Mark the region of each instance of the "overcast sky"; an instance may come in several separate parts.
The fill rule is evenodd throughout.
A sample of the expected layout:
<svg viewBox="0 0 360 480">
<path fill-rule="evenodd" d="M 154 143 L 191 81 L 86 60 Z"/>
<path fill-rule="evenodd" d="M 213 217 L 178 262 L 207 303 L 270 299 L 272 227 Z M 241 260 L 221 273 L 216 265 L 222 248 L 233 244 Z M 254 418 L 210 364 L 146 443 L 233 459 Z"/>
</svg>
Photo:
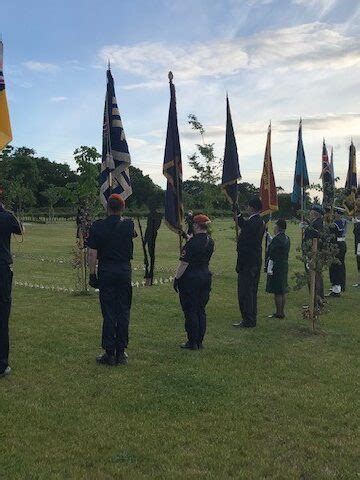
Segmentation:
<svg viewBox="0 0 360 480">
<path fill-rule="evenodd" d="M 195 113 L 207 130 L 206 141 L 215 143 L 218 156 L 224 155 L 225 95 L 229 93 L 243 179 L 259 186 L 268 122 L 273 121 L 272 152 L 276 183 L 291 191 L 295 159 L 298 119 L 302 116 L 305 149 L 311 181 L 318 182 L 320 171 L 323 136 L 334 149 L 335 174 L 340 177 L 340 187 L 344 183 L 348 159 L 348 148 L 351 137 L 360 148 L 360 2 L 356 0 L 119 0 L 2 0 L 0 25 L 4 46 L 4 70 L 15 145 L 33 147 L 38 154 L 73 166 L 72 152 L 79 145 L 92 145 L 101 148 L 102 119 L 107 59 L 111 60 L 118 101 L 133 163 L 161 185 L 165 183 L 161 173 L 169 100 L 167 73 L 172 69 L 177 90 L 177 101 L 185 179 L 194 174 L 187 165 L 187 158 L 200 138 L 187 126 L 187 114 Z"/>
</svg>

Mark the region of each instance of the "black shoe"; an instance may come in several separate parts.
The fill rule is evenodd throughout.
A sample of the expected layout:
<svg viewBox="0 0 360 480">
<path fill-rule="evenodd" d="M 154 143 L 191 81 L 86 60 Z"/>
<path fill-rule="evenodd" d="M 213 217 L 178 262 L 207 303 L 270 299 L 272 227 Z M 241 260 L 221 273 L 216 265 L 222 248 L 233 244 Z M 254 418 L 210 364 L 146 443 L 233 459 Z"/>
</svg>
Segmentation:
<svg viewBox="0 0 360 480">
<path fill-rule="evenodd" d="M 285 315 L 280 315 L 276 313 L 272 313 L 274 314 L 268 315 L 268 318 L 272 318 L 283 319 L 285 318 Z"/>
<path fill-rule="evenodd" d="M 185 343 L 180 345 L 180 348 L 185 349 L 194 350 L 198 350 L 199 348 L 197 344 L 189 343 L 191 342 L 187 342 Z"/>
<path fill-rule="evenodd" d="M 256 325 L 250 325 L 243 323 L 245 322 L 241 322 L 239 323 L 234 323 L 233 326 L 237 328 L 255 328 Z"/>
<path fill-rule="evenodd" d="M 330 294 L 325 295 L 325 297 L 336 297 L 334 298 L 338 297 L 341 297 L 341 294 L 340 293 L 336 293 L 332 291 L 333 292 L 328 293 Z"/>
<path fill-rule="evenodd" d="M 0 378 L 3 377 L 4 377 L 10 374 L 11 373 L 11 369 L 10 366 L 7 366 L 0 374 Z"/>
<path fill-rule="evenodd" d="M 99 364 L 113 366 L 116 364 L 115 356 L 114 355 L 110 355 L 106 352 L 96 357 L 96 362 Z"/>
<path fill-rule="evenodd" d="M 116 356 L 116 365 L 126 365 L 128 362 L 128 354 L 127 356 L 126 352 L 121 353 L 123 354 L 117 355 Z"/>
<path fill-rule="evenodd" d="M 204 348 L 202 341 L 201 343 L 196 344 L 198 345 L 198 349 L 200 350 Z"/>
</svg>

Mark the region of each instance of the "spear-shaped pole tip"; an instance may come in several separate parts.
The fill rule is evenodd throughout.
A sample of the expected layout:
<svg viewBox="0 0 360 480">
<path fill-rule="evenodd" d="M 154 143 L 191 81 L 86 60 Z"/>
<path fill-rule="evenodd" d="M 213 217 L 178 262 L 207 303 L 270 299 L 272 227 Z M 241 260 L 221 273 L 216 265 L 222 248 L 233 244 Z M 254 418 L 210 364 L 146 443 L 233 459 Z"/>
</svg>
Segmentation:
<svg viewBox="0 0 360 480">
<path fill-rule="evenodd" d="M 168 77 L 169 81 L 172 82 L 173 78 L 173 73 L 170 71 L 169 70 Z"/>
</svg>

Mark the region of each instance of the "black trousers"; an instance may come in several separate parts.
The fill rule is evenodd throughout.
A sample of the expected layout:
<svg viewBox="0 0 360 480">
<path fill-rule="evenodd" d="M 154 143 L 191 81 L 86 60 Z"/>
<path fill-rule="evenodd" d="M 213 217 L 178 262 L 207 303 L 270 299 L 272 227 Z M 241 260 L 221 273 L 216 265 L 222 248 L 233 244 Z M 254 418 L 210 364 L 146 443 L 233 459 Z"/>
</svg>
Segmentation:
<svg viewBox="0 0 360 480">
<path fill-rule="evenodd" d="M 329 270 L 330 281 L 332 285 L 341 285 L 341 291 L 345 291 L 346 283 L 346 274 L 345 257 L 347 249 L 345 242 L 337 242 L 337 244 L 339 251 L 336 257 L 340 263 L 334 263 L 330 265 Z"/>
<path fill-rule="evenodd" d="M 0 264 L 0 374 L 4 372 L 8 365 L 9 349 L 9 320 L 11 308 L 11 304 L 12 282 L 13 274 L 9 266 Z"/>
<path fill-rule="evenodd" d="M 211 285 L 211 274 L 208 270 L 206 271 L 192 272 L 188 275 L 184 274 L 179 283 L 179 296 L 181 305 L 185 318 L 185 329 L 187 333 L 188 342 L 192 344 L 201 344 L 204 338 L 207 324 L 206 313 L 205 309 L 210 297 Z"/>
<path fill-rule="evenodd" d="M 131 272 L 130 268 L 113 268 L 111 269 L 99 269 L 98 275 L 100 292 L 99 297 L 103 317 L 102 338 L 102 348 L 109 353 L 113 353 L 122 354 L 128 343 L 128 332 L 129 328 L 130 312 L 132 300 Z"/>
<path fill-rule="evenodd" d="M 252 265 L 238 266 L 238 298 L 239 306 L 243 321 L 246 326 L 256 326 L 257 316 L 257 298 L 261 269 L 261 261 L 256 265 Z"/>
</svg>

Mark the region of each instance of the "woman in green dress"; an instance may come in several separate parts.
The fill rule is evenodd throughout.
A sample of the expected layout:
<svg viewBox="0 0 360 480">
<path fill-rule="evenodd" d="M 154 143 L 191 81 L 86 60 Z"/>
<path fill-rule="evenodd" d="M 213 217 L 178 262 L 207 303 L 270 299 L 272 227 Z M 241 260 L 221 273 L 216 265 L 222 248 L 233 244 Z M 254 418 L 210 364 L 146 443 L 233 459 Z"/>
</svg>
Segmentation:
<svg viewBox="0 0 360 480">
<path fill-rule="evenodd" d="M 268 259 L 266 291 L 273 294 L 276 308 L 276 312 L 268 317 L 270 318 L 285 318 L 284 310 L 286 294 L 288 291 L 288 259 L 290 247 L 290 238 L 285 234 L 286 228 L 286 221 L 283 219 L 278 219 L 274 228 L 274 236 L 269 244 L 267 254 Z"/>
</svg>

